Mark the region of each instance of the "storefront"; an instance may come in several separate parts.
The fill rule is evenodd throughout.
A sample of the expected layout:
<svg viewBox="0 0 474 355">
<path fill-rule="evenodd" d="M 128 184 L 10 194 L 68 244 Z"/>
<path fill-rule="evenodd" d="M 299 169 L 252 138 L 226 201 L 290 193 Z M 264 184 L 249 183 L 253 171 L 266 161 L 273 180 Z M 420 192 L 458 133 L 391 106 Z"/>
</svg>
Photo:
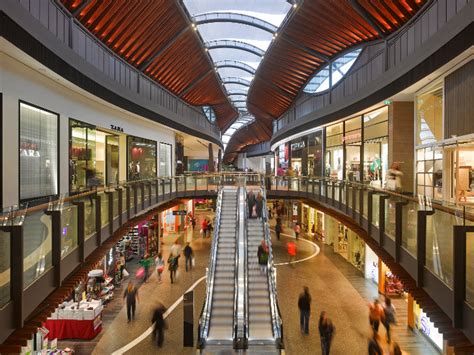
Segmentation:
<svg viewBox="0 0 474 355">
<path fill-rule="evenodd" d="M 361 121 L 361 117 L 355 117 L 344 122 L 344 133 L 343 140 L 345 147 L 345 176 L 346 180 L 361 182 L 361 172 L 362 168 L 361 163 L 362 136 Z"/>
<path fill-rule="evenodd" d="M 128 157 L 127 161 L 128 171 L 128 180 L 139 180 L 152 178 L 157 176 L 157 145 L 155 141 L 150 140 L 133 136 L 127 136 L 127 147 Z"/>
<path fill-rule="evenodd" d="M 316 132 L 308 135 L 308 175 L 319 176 L 323 176 L 323 129 Z"/>
<path fill-rule="evenodd" d="M 366 244 L 365 247 L 365 261 L 364 274 L 365 278 L 371 280 L 376 284 L 378 284 L 379 280 L 379 258 L 371 248 Z"/>
<path fill-rule="evenodd" d="M 286 143 L 279 146 L 277 151 L 276 152 L 276 158 L 277 166 L 276 173 L 278 176 L 282 176 L 286 174 L 285 173 L 289 166 L 289 160 L 290 148 L 289 143 Z"/>
<path fill-rule="evenodd" d="M 342 180 L 343 178 L 344 147 L 343 144 L 343 123 L 337 123 L 337 124 L 326 127 L 325 160 L 325 176 L 335 179 Z"/>
<path fill-rule="evenodd" d="M 306 136 L 295 141 L 292 141 L 290 145 L 290 157 L 291 167 L 294 172 L 295 176 L 301 176 L 299 175 L 308 176 L 308 156 L 307 141 Z"/>
<path fill-rule="evenodd" d="M 363 152 L 364 162 L 363 166 L 364 178 L 364 182 L 380 187 L 385 186 L 386 179 L 386 175 L 388 168 L 388 107 L 386 106 L 363 115 L 363 135 L 364 139 L 363 146 Z"/>
<path fill-rule="evenodd" d="M 70 141 L 69 162 L 69 188 L 71 192 L 80 191 L 90 187 L 117 184 L 120 178 L 120 135 L 112 131 L 97 128 L 97 127 L 71 118 L 69 121 Z"/>
<path fill-rule="evenodd" d="M 59 154 L 58 135 L 58 131 L 59 115 L 50 111 L 34 106 L 24 102 L 20 102 L 19 139 L 19 188 L 21 201 L 34 199 L 48 196 L 58 194 L 59 190 L 59 163 L 58 158 Z"/>
</svg>

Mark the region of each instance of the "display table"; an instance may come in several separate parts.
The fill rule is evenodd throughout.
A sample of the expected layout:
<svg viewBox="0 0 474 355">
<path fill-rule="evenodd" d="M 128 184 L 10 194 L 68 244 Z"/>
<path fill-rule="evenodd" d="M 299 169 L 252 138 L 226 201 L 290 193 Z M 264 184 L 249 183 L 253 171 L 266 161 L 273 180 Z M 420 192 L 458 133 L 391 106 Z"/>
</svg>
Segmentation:
<svg viewBox="0 0 474 355">
<path fill-rule="evenodd" d="M 95 319 L 91 320 L 58 319 L 47 319 L 43 326 L 49 330 L 48 339 L 53 339 L 57 338 L 58 340 L 67 339 L 93 339 L 98 334 L 99 334 L 102 328 L 102 321 L 100 313 Z"/>
</svg>

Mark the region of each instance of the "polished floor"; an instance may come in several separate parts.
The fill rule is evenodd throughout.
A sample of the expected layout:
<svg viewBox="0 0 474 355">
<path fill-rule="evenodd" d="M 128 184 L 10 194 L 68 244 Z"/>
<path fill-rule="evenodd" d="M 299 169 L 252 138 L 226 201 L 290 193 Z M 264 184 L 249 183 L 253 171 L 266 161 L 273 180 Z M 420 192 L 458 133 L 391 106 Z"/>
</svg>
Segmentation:
<svg viewBox="0 0 474 355">
<path fill-rule="evenodd" d="M 322 310 L 326 311 L 335 324 L 336 329 L 331 354 L 366 354 L 369 332 L 367 303 L 377 296 L 377 288 L 372 282 L 364 279 L 362 274 L 328 246 L 320 245 L 316 246 L 303 240 L 298 241 L 298 259 L 310 258 L 293 266 L 287 265 L 286 244 L 292 232 L 288 228 L 280 241 L 274 240 L 275 262 L 281 264 L 277 267 L 278 289 L 278 297 L 283 319 L 285 348 L 287 354 L 300 354 L 308 351 L 315 354 L 321 353 L 319 337 L 317 329 L 317 318 Z M 195 353 L 195 348 L 183 348 L 183 317 L 182 304 L 177 302 L 183 293 L 194 285 L 195 308 L 194 315 L 196 340 L 197 325 L 205 294 L 205 282 L 201 280 L 207 267 L 210 240 L 200 238 L 197 225 L 192 245 L 196 254 L 196 268 L 191 272 L 185 272 L 183 262 L 180 263 L 180 278 L 176 284 L 170 285 L 169 276 L 166 271 L 163 283 L 158 284 L 155 274 L 140 290 L 140 301 L 135 322 L 127 323 L 126 311 L 119 294 L 112 304 L 111 314 L 115 312 L 115 317 L 105 323 L 103 332 L 94 343 L 70 343 L 75 349 L 77 354 L 121 354 L 145 354 L 156 352 L 170 354 L 187 354 Z M 398 324 L 393 331 L 393 339 L 399 343 L 404 351 L 409 354 L 438 354 L 435 348 L 421 335 L 406 328 L 406 303 L 402 300 L 396 300 Z M 151 335 L 147 335 L 146 331 L 150 328 L 152 312 L 157 302 L 161 302 L 167 307 L 177 305 L 168 316 L 164 345 L 162 349 L 157 348 Z M 313 301 L 309 336 L 302 334 L 299 327 L 299 316 L 297 306 L 298 296 L 304 286 L 309 286 Z M 165 259 L 167 257 L 172 238 L 166 238 L 164 248 Z M 380 333 L 384 338 L 385 332 L 381 325 Z M 90 345 L 94 345 L 93 352 Z"/>
</svg>

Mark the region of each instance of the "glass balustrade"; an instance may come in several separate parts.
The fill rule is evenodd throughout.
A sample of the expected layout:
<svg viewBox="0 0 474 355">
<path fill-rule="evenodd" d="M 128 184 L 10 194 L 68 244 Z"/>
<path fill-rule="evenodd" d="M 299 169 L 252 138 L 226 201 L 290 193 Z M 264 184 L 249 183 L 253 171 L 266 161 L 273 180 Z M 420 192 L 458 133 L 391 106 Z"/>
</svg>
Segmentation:
<svg viewBox="0 0 474 355">
<path fill-rule="evenodd" d="M 133 214 L 135 213 L 135 209 L 134 211 L 135 205 L 135 189 L 134 185 L 130 185 L 129 188 L 130 197 L 129 201 L 130 205 L 129 204 L 130 213 Z"/>
<path fill-rule="evenodd" d="M 340 198 L 339 193 L 340 189 L 339 185 L 340 187 L 339 183 L 335 183 L 333 187 L 334 191 L 334 197 L 335 201 L 338 201 L 339 203 Z"/>
<path fill-rule="evenodd" d="M 70 205 L 63 208 L 61 212 L 61 258 L 64 258 L 77 248 L 78 244 L 78 234 L 77 211 L 77 206 Z"/>
<path fill-rule="evenodd" d="M 379 211 L 380 205 L 380 195 L 376 194 L 372 195 L 372 217 L 371 215 L 372 221 L 372 225 L 378 228 L 379 228 L 380 222 L 380 209 Z"/>
<path fill-rule="evenodd" d="M 142 193 L 143 187 L 141 183 L 138 183 L 134 186 L 136 186 L 136 191 L 137 205 L 137 209 L 138 211 L 142 209 L 142 203 L 143 197 Z"/>
<path fill-rule="evenodd" d="M 353 207 L 353 195 L 354 187 L 352 185 L 348 185 L 347 187 L 348 191 L 348 197 L 347 206 L 352 209 Z"/>
<path fill-rule="evenodd" d="M 100 208 L 101 218 L 101 226 L 102 228 L 109 224 L 110 220 L 109 219 L 109 199 L 108 195 L 104 193 L 100 193 L 99 195 L 101 198 Z"/>
<path fill-rule="evenodd" d="M 0 308 L 4 305 L 11 299 L 10 291 L 10 233 L 0 230 Z"/>
<path fill-rule="evenodd" d="M 412 256 L 416 257 L 417 247 L 417 214 L 419 207 L 418 203 L 412 201 L 408 201 L 408 203 L 402 207 L 402 247 L 408 251 Z"/>
<path fill-rule="evenodd" d="M 150 188 L 148 183 L 144 183 L 142 186 L 144 193 L 144 201 L 146 207 L 149 203 L 150 195 Z"/>
<path fill-rule="evenodd" d="M 360 192 L 359 188 L 355 187 L 354 186 L 355 193 L 355 197 L 354 201 L 355 205 L 355 211 L 358 213 L 360 213 Z"/>
<path fill-rule="evenodd" d="M 25 288 L 37 279 L 52 266 L 52 225 L 51 216 L 47 215 L 42 211 L 37 211 L 27 215 L 23 224 L 23 233 L 24 237 L 23 250 L 24 259 L 23 263 L 24 273 L 24 286 Z"/>
<path fill-rule="evenodd" d="M 392 239 L 395 240 L 396 230 L 396 199 L 392 197 L 393 198 L 389 198 L 385 199 L 384 204 L 384 223 L 385 227 L 384 231 L 387 236 Z"/>
<path fill-rule="evenodd" d="M 428 215 L 426 221 L 426 267 L 441 279 L 445 283 L 451 288 L 453 284 L 452 264 L 453 266 L 453 226 L 455 225 L 462 224 L 455 215 L 437 209 L 433 215 Z"/>
<path fill-rule="evenodd" d="M 345 205 L 346 203 L 346 193 L 347 185 L 343 183 L 341 183 L 339 188 L 341 189 L 341 203 Z"/>
<path fill-rule="evenodd" d="M 124 187 L 122 189 L 122 197 L 121 195 L 122 203 L 122 213 L 126 211 L 128 209 L 127 202 L 127 189 L 128 188 Z"/>
<path fill-rule="evenodd" d="M 90 198 L 83 199 L 84 203 L 84 227 L 85 241 L 92 237 L 95 232 L 96 234 L 96 200 L 91 194 Z"/>
<path fill-rule="evenodd" d="M 155 181 L 153 180 L 151 183 L 151 194 L 152 202 L 154 203 L 156 201 L 157 193 L 157 189 L 156 185 L 157 186 Z"/>
<path fill-rule="evenodd" d="M 466 233 L 466 301 L 474 308 L 474 232 Z"/>
<path fill-rule="evenodd" d="M 184 192 L 185 190 L 185 186 L 184 181 L 185 183 L 185 178 L 183 177 L 178 177 L 177 180 L 178 192 Z"/>
<path fill-rule="evenodd" d="M 118 191 L 113 191 L 113 193 L 111 196 L 113 199 L 113 217 L 114 219 L 118 217 L 119 215 L 119 196 Z"/>
<path fill-rule="evenodd" d="M 364 188 L 362 191 L 363 205 L 363 210 L 361 211 L 364 218 L 368 219 L 368 190 Z"/>
</svg>

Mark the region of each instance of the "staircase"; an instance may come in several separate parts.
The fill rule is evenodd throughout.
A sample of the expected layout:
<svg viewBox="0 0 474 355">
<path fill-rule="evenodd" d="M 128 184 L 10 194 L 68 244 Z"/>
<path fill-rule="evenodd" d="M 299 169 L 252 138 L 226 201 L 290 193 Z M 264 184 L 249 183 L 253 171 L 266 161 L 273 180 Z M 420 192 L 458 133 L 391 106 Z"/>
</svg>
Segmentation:
<svg viewBox="0 0 474 355">
<path fill-rule="evenodd" d="M 234 188 L 224 188 L 223 193 L 220 220 L 220 225 L 218 233 L 217 255 L 215 267 L 214 282 L 210 323 L 209 334 L 207 339 L 208 343 L 214 343 L 218 344 L 223 343 L 232 342 L 233 338 L 234 304 L 234 298 L 236 293 L 235 286 L 235 271 L 237 218 L 237 196 L 238 190 Z"/>
</svg>

